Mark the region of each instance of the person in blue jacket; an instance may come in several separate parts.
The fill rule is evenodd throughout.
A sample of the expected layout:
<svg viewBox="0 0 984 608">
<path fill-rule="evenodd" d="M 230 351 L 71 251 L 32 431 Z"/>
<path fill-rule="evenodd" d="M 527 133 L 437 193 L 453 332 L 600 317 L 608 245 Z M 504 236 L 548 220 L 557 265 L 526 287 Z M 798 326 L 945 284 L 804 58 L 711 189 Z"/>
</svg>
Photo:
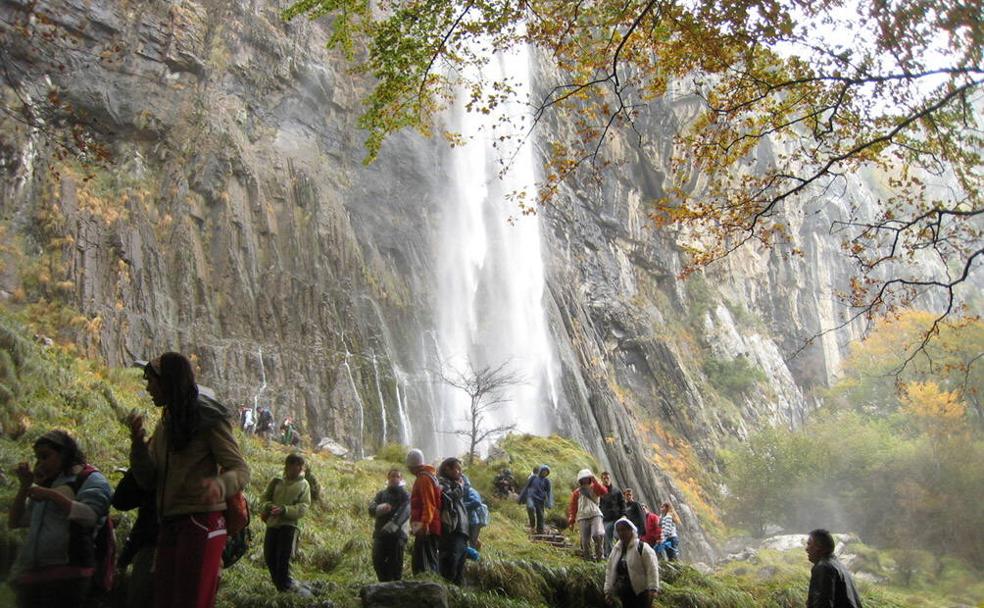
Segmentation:
<svg viewBox="0 0 984 608">
<path fill-rule="evenodd" d="M 469 522 L 469 546 L 477 550 L 481 548 L 481 543 L 479 538 L 482 528 L 488 525 L 489 521 L 489 510 L 486 504 L 483 503 L 480 495 L 469 482 L 467 485 L 467 493 L 465 499 L 465 506 L 468 512 Z"/>
<path fill-rule="evenodd" d="M 553 508 L 553 500 L 551 483 L 549 479 L 550 469 L 549 465 L 543 464 L 538 469 L 535 475 L 531 476 L 519 497 L 518 502 L 526 505 L 531 529 L 537 534 L 544 534 L 544 519 L 545 509 Z"/>
</svg>

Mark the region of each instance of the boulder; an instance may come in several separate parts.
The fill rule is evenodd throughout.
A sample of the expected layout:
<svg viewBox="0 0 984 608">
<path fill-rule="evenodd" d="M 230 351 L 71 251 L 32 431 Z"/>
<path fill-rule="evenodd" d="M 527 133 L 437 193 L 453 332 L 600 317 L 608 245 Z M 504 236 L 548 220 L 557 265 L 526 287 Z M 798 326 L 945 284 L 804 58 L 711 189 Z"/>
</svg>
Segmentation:
<svg viewBox="0 0 984 608">
<path fill-rule="evenodd" d="M 423 581 L 396 581 L 369 585 L 363 588 L 361 592 L 363 608 L 449 608 L 447 589 L 439 583 Z"/>
</svg>

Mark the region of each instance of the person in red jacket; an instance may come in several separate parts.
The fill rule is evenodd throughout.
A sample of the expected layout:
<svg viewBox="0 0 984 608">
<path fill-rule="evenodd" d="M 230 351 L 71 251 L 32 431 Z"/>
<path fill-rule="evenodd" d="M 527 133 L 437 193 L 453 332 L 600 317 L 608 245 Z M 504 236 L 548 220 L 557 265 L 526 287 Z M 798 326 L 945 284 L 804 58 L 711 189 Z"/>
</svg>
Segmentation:
<svg viewBox="0 0 984 608">
<path fill-rule="evenodd" d="M 648 511 L 647 508 L 645 520 L 645 533 L 639 539 L 655 548 L 662 542 L 662 533 L 659 513 Z"/>
<path fill-rule="evenodd" d="M 599 499 L 607 493 L 607 489 L 597 481 L 590 469 L 582 469 L 577 476 L 578 487 L 571 493 L 568 509 L 568 523 L 572 528 L 577 524 L 580 535 L 581 553 L 583 558 L 587 560 L 601 561 L 603 557 L 604 528 L 602 522 L 602 512 L 599 506 Z"/>
<path fill-rule="evenodd" d="M 411 494 L 411 513 L 410 518 L 411 534 L 415 537 L 411 563 L 412 573 L 417 574 L 426 571 L 438 572 L 439 566 L 438 544 L 441 534 L 441 490 L 434 467 L 425 463 L 422 451 L 418 449 L 413 449 L 408 452 L 406 459 L 406 466 L 416 477 Z"/>
</svg>

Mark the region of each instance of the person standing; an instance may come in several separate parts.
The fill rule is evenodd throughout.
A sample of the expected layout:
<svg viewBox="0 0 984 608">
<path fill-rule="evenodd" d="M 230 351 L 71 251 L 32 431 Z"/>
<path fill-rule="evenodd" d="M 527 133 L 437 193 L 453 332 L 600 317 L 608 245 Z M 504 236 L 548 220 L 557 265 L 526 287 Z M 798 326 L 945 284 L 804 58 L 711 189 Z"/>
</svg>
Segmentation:
<svg viewBox="0 0 984 608">
<path fill-rule="evenodd" d="M 181 354 L 169 351 L 145 365 L 144 374 L 148 391 L 157 407 L 162 408 L 162 415 L 149 441 L 145 441 L 144 417 L 135 413 L 129 417 L 131 440 L 130 459 L 131 469 L 141 487 L 154 490 L 157 510 L 161 520 L 155 560 L 155 607 L 160 608 L 211 608 L 214 604 L 226 534 L 224 513 L 227 499 L 243 489 L 249 480 L 249 469 L 234 437 L 229 412 L 214 400 L 200 397 L 191 363 Z"/>
<path fill-rule="evenodd" d="M 405 527 L 410 517 L 410 496 L 404 486 L 403 475 L 399 469 L 393 468 L 387 473 L 387 486 L 379 492 L 369 504 L 369 513 L 375 518 L 372 555 L 374 568 L 379 582 L 396 581 L 402 578 L 404 552 L 408 537 Z"/>
<path fill-rule="evenodd" d="M 154 493 L 140 487 L 131 471 L 127 471 L 114 491 L 112 498 L 112 507 L 120 511 L 126 511 L 137 509 L 137 517 L 117 558 L 117 573 L 123 573 L 132 564 L 129 576 L 126 580 L 126 608 L 145 608 L 153 605 L 153 564 L 159 527 Z"/>
<path fill-rule="evenodd" d="M 621 491 L 613 485 L 611 475 L 607 470 L 601 473 L 601 482 L 607 491 L 605 495 L 600 498 L 600 506 L 602 512 L 605 534 L 605 553 L 611 552 L 614 540 L 614 525 L 616 521 L 626 515 L 625 499 Z"/>
<path fill-rule="evenodd" d="M 625 489 L 623 492 L 625 503 L 626 516 L 633 524 L 636 528 L 637 532 L 640 536 L 644 535 L 646 530 L 646 510 L 643 504 L 635 500 L 633 489 Z"/>
<path fill-rule="evenodd" d="M 833 536 L 826 529 L 817 529 L 810 532 L 806 545 L 806 551 L 809 561 L 813 564 L 808 593 L 807 608 L 861 608 L 862 604 L 850 573 L 839 559 L 834 555 L 835 543 Z"/>
<path fill-rule="evenodd" d="M 549 466 L 545 464 L 537 467 L 537 474 L 531 477 L 519 498 L 519 502 L 526 505 L 531 530 L 536 534 L 544 534 L 545 509 L 553 508 L 552 486 L 549 477 L 551 471 Z"/>
<path fill-rule="evenodd" d="M 18 552 L 9 577 L 18 608 L 58 608 L 83 605 L 89 593 L 96 564 L 94 532 L 105 521 L 109 510 L 111 490 L 105 477 L 89 465 L 75 440 L 64 430 L 51 430 L 42 435 L 32 444 L 36 461 L 33 471 L 27 462 L 20 462 L 14 471 L 20 485 L 8 512 L 8 528 L 28 528 L 26 540 Z"/>
<path fill-rule="evenodd" d="M 568 523 L 572 527 L 577 523 L 579 527 L 581 551 L 582 557 L 586 560 L 602 561 L 603 557 L 604 528 L 602 521 L 602 513 L 598 505 L 600 497 L 604 496 L 607 491 L 605 487 L 597 481 L 590 469 L 583 469 L 577 473 L 578 487 L 572 492 L 568 507 Z"/>
<path fill-rule="evenodd" d="M 647 544 L 639 540 L 635 526 L 628 518 L 620 518 L 614 526 L 618 540 L 609 555 L 604 586 L 604 593 L 609 604 L 613 604 L 614 597 L 618 597 L 623 608 L 650 608 L 658 593 L 660 586 L 658 560 L 654 550 Z"/>
<path fill-rule="evenodd" d="M 469 546 L 477 551 L 481 548 L 481 542 L 480 538 L 481 530 L 489 524 L 490 516 L 488 507 L 482 500 L 481 496 L 476 489 L 472 486 L 467 478 L 463 476 L 465 484 L 468 489 L 468 493 L 465 500 L 465 504 L 469 517 Z"/>
<path fill-rule="evenodd" d="M 469 492 L 469 488 L 462 473 L 462 463 L 458 458 L 450 457 L 443 461 L 438 470 L 439 479 L 441 486 L 441 531 L 439 553 L 440 573 L 447 580 L 459 586 L 462 582 L 467 549 L 470 538 L 468 509 L 465 504 Z"/>
<path fill-rule="evenodd" d="M 661 506 L 661 513 L 660 524 L 662 537 L 662 541 L 658 552 L 666 554 L 668 561 L 676 561 L 679 556 L 679 539 L 677 529 L 677 525 L 679 522 L 679 516 L 669 501 L 665 501 Z"/>
<path fill-rule="evenodd" d="M 436 476 L 434 467 L 424 462 L 424 455 L 420 449 L 412 449 L 407 453 L 406 466 L 416 477 L 411 493 L 411 512 L 410 519 L 411 533 L 414 537 L 411 565 L 412 573 L 416 574 L 426 571 L 439 572 L 439 549 L 438 545 L 441 534 L 441 488 Z"/>
<path fill-rule="evenodd" d="M 260 508 L 261 517 L 267 526 L 264 542 L 264 558 L 273 583 L 277 590 L 282 592 L 303 589 L 295 584 L 290 574 L 290 560 L 295 551 L 299 528 L 299 520 L 305 515 L 311 504 L 311 495 L 310 486 L 304 475 L 304 458 L 293 452 L 285 458 L 284 478 L 275 478 L 270 481 L 263 495 Z"/>
</svg>

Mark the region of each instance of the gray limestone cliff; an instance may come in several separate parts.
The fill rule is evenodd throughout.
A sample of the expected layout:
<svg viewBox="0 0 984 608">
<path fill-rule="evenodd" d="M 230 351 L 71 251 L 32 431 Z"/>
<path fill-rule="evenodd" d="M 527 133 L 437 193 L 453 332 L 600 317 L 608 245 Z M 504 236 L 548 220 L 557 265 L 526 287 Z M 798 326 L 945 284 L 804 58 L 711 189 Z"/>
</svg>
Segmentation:
<svg viewBox="0 0 984 608">
<path fill-rule="evenodd" d="M 435 262 L 444 202 L 439 195 L 451 149 L 441 142 L 404 133 L 387 142 L 377 162 L 364 167 L 358 103 L 366 83 L 325 50 L 324 24 L 279 19 L 280 5 L 259 0 L 144 1 L 52 0 L 42 7 L 52 22 L 37 22 L 25 0 L 1 0 L 5 107 L 30 110 L 0 117 L 0 230 L 0 301 L 25 306 L 42 321 L 65 320 L 82 350 L 118 366 L 169 348 L 192 354 L 207 384 L 229 401 L 271 403 L 279 415 L 291 413 L 311 439 L 331 438 L 362 456 L 393 440 L 435 449 L 436 399 L 427 335 L 435 326 Z M 626 164 L 602 185 L 572 185 L 540 213 L 546 281 L 544 308 L 561 373 L 555 431 L 577 438 L 599 455 L 623 487 L 632 486 L 650 502 L 671 497 L 681 506 L 689 558 L 711 557 L 715 549 L 696 519 L 703 507 L 700 470 L 714 468 L 716 448 L 763 425 L 796 425 L 809 407 L 808 391 L 834 378 L 847 334 L 822 338 L 792 359 L 807 338 L 839 319 L 833 294 L 846 272 L 824 235 L 824 217 L 804 214 L 796 223 L 802 258 L 745 251 L 685 283 L 679 279 L 683 233 L 656 230 L 647 220 L 646 201 L 661 194 L 667 149 L 640 150 L 616 138 L 612 146 Z M 669 138 L 695 111 L 693 99 L 655 104 L 644 119 L 649 130 Z M 105 145 L 109 158 L 82 165 L 63 149 L 72 147 L 72 124 L 81 125 L 77 135 Z M 44 30 L 60 34 L 54 42 L 41 37 Z"/>
</svg>

